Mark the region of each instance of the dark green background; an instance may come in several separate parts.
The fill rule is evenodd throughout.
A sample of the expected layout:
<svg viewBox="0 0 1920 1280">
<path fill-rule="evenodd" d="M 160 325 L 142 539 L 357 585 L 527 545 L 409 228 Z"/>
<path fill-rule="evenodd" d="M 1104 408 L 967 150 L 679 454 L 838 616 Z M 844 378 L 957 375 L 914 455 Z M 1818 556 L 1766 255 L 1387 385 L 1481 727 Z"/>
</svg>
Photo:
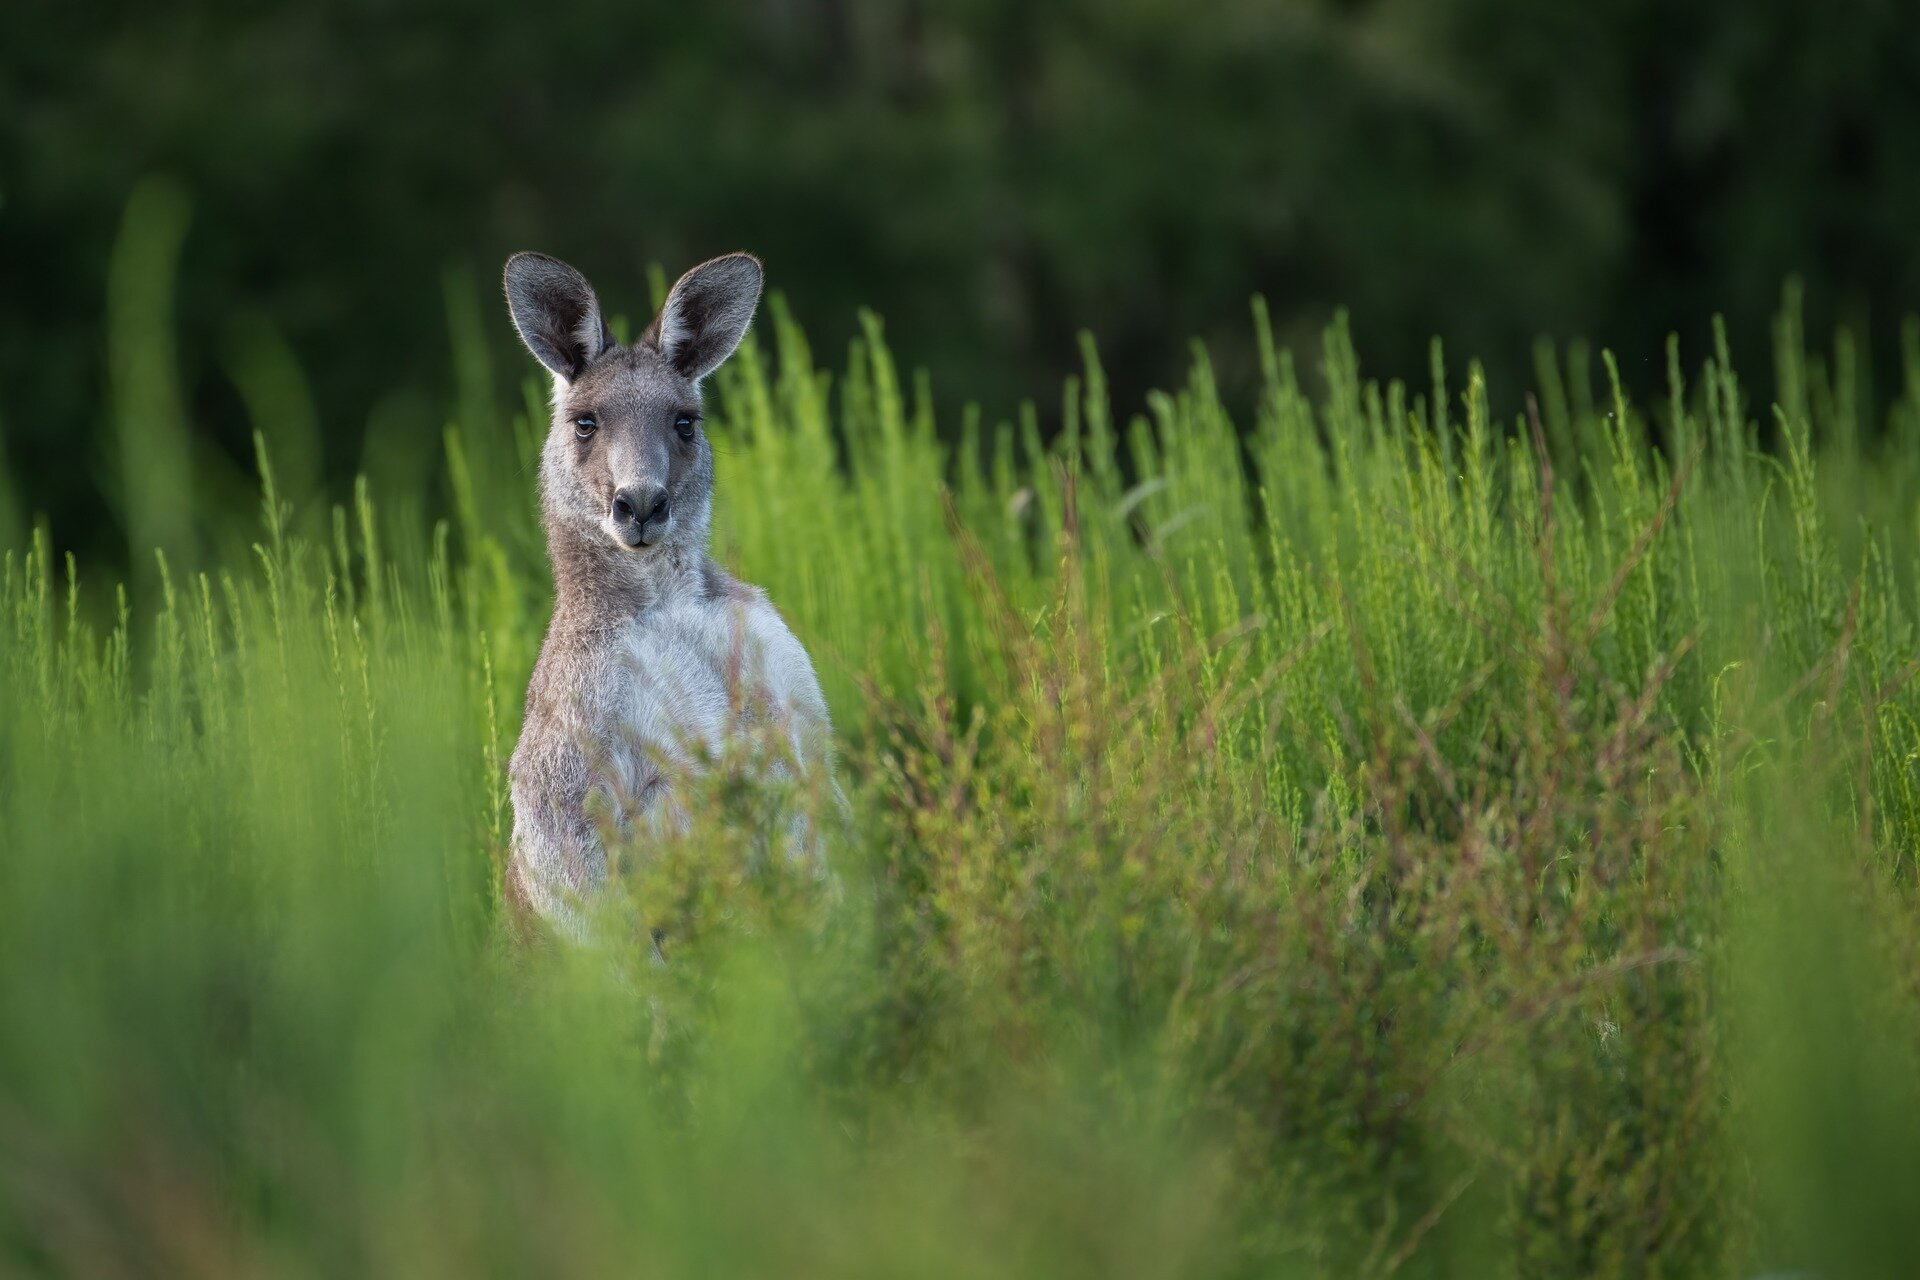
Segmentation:
<svg viewBox="0 0 1920 1280">
<path fill-rule="evenodd" d="M 1751 368 L 1783 279 L 1806 277 L 1813 332 L 1834 318 L 1868 322 L 1882 350 L 1920 293 L 1920 23 L 1896 0 L 1591 0 L 1381 0 L 886 4 L 841 0 L 685 0 L 677 5 L 457 0 L 101 4 L 18 0 L 0 7 L 0 416 L 10 468 L 64 545 L 115 546 L 117 521 L 104 521 L 107 262 L 132 189 L 152 174 L 177 179 L 190 208 L 175 307 L 184 391 L 195 428 L 216 451 L 243 458 L 247 418 L 230 374 L 234 350 L 262 332 L 282 334 L 299 358 L 327 429 L 327 471 L 338 478 L 364 463 L 368 431 L 436 438 L 452 399 L 445 283 L 449 267 L 478 283 L 489 334 L 504 358 L 510 338 L 492 278 L 508 251 L 537 246 L 581 265 L 615 310 L 642 310 L 646 271 L 745 246 L 757 250 L 831 365 L 864 303 L 882 312 L 902 361 L 930 367 L 943 401 L 978 400 L 996 417 L 1031 395 L 1050 407 L 1082 326 L 1099 337 L 1122 408 L 1176 376 L 1192 335 L 1210 343 L 1231 383 L 1248 350 L 1247 297 L 1264 292 L 1286 337 L 1306 337 L 1345 304 L 1374 369 L 1424 379 L 1428 336 L 1486 359 L 1499 386 L 1523 378 L 1532 338 L 1586 336 L 1617 349 L 1638 386 L 1659 389 L 1668 331 L 1704 356 L 1709 316 L 1724 310 Z"/>
</svg>

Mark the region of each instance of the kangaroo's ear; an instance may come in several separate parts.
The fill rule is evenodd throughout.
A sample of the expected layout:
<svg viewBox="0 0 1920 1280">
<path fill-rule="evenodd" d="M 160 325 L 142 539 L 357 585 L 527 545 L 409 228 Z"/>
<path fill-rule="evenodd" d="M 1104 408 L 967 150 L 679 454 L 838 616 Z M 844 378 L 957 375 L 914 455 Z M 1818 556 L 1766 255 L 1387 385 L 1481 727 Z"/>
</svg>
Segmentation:
<svg viewBox="0 0 1920 1280">
<path fill-rule="evenodd" d="M 718 257 L 690 269 L 672 288 L 646 337 L 681 374 L 696 381 L 722 364 L 740 343 L 752 319 L 762 287 L 763 273 L 759 259 L 743 252 Z"/>
<path fill-rule="evenodd" d="M 520 337 L 532 354 L 559 378 L 570 382 L 613 343 L 593 291 L 585 277 L 565 263 L 543 254 L 524 252 L 513 255 L 505 265 L 504 282 L 510 313 Z"/>
</svg>

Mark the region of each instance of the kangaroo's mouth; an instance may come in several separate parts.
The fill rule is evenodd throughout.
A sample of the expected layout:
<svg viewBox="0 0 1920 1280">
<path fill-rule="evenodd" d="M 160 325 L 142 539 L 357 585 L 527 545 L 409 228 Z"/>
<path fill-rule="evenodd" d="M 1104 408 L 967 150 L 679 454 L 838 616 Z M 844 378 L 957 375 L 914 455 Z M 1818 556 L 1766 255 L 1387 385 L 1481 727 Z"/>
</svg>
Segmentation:
<svg viewBox="0 0 1920 1280">
<path fill-rule="evenodd" d="M 604 527 L 611 540 L 618 546 L 636 553 L 644 552 L 660 544 L 671 531 L 671 518 L 643 525 L 635 523 L 623 524 L 609 520 Z"/>
</svg>

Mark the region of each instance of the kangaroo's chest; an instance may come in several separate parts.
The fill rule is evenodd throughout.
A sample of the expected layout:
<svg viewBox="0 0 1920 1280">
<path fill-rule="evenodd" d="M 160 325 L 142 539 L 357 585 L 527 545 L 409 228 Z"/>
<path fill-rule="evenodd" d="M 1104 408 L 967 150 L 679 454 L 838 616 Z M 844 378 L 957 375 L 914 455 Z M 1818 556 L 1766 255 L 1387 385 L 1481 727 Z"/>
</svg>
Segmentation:
<svg viewBox="0 0 1920 1280">
<path fill-rule="evenodd" d="M 719 603 L 678 606 L 652 611 L 625 624 L 607 655 L 608 730 L 646 757 L 658 757 L 662 762 L 693 762 L 722 755 L 727 739 L 764 699 L 762 669 L 751 632 L 739 610 Z"/>
</svg>

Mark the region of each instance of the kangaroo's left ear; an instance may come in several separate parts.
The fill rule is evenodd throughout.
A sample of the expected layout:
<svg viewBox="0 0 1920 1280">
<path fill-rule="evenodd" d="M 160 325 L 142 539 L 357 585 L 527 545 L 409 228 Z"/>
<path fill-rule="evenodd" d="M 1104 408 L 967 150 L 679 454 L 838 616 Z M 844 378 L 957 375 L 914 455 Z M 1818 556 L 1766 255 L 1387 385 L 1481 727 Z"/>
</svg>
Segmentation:
<svg viewBox="0 0 1920 1280">
<path fill-rule="evenodd" d="M 643 340 L 655 346 L 681 374 L 697 382 L 724 362 L 741 342 L 753 317 L 763 282 L 762 263 L 752 254 L 741 252 L 718 257 L 692 268 L 676 282 Z"/>
</svg>

